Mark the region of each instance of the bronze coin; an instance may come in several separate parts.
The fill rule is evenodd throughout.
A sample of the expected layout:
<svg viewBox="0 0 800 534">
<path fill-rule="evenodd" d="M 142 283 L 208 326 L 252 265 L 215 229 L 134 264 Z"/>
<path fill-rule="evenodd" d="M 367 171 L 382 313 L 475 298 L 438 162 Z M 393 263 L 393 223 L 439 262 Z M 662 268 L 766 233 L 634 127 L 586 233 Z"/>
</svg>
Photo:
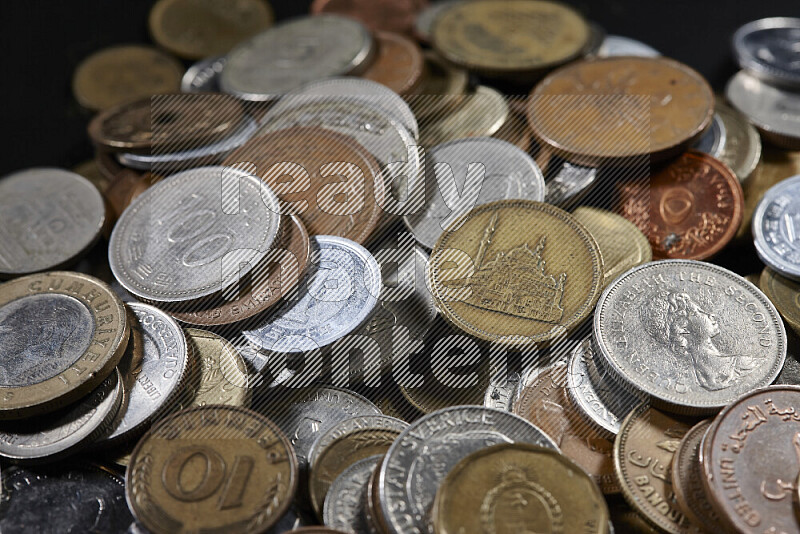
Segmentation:
<svg viewBox="0 0 800 534">
<path fill-rule="evenodd" d="M 421 80 L 425 63 L 420 47 L 408 38 L 395 33 L 380 31 L 375 34 L 378 51 L 374 61 L 361 76 L 362 77 L 383 84 L 402 96 L 412 92 Z"/>
<path fill-rule="evenodd" d="M 129 169 L 122 168 L 111 182 L 104 193 L 105 197 L 109 204 L 113 213 L 114 219 L 118 219 L 124 211 L 133 201 L 137 197 L 145 191 L 151 186 L 160 181 L 161 177 L 149 172 L 142 173 Z"/>
<path fill-rule="evenodd" d="M 551 73 L 535 87 L 529 98 L 527 118 L 536 136 L 567 159 L 583 165 L 598 165 L 602 163 L 628 163 L 649 155 L 652 161 L 661 160 L 680 153 L 702 135 L 711 123 L 714 109 L 714 95 L 708 83 L 695 70 L 668 58 L 614 57 L 576 62 Z"/>
<path fill-rule="evenodd" d="M 72 169 L 75 173 L 79 174 L 90 181 L 101 193 L 104 193 L 110 182 L 110 180 L 101 170 L 96 160 L 92 159 L 84 162 L 76 166 Z"/>
<path fill-rule="evenodd" d="M 262 264 L 263 268 L 257 268 L 251 279 L 240 288 L 235 298 L 221 303 L 214 301 L 193 302 L 179 310 L 169 311 L 172 316 L 184 323 L 202 326 L 215 326 L 231 324 L 248 319 L 266 311 L 287 295 L 295 288 L 306 269 L 310 255 L 310 241 L 308 233 L 297 216 L 288 216 L 282 225 L 280 246 L 273 249 Z"/>
<path fill-rule="evenodd" d="M 282 205 L 282 212 L 298 215 L 310 235 L 332 235 L 347 238 L 360 244 L 367 241 L 381 219 L 385 196 L 385 187 L 378 162 L 366 149 L 351 137 L 317 127 L 305 127 L 276 131 L 250 140 L 226 158 L 223 164 L 251 172 L 261 177 L 277 195 Z"/>
<path fill-rule="evenodd" d="M 330 13 L 344 15 L 359 21 L 372 30 L 377 31 L 383 30 L 398 33 L 411 34 L 418 14 L 428 5 L 428 0 L 314 0 L 311 5 L 311 14 Z"/>
<path fill-rule="evenodd" d="M 773 532 L 800 532 L 800 518 L 796 512 L 794 502 L 796 490 L 795 485 L 800 463 L 800 386 L 773 386 L 749 393 L 724 409 L 717 418 L 715 427 L 708 438 L 708 455 L 703 460 L 704 478 L 711 501 L 725 522 L 738 532 L 750 534 Z"/>
</svg>

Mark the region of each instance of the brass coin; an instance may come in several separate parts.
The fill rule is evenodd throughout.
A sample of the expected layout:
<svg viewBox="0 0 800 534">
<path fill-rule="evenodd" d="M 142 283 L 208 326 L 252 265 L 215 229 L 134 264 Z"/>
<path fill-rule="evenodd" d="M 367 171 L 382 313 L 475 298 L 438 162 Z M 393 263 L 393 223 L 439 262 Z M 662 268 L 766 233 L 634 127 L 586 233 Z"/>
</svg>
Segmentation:
<svg viewBox="0 0 800 534">
<path fill-rule="evenodd" d="M 474 92 L 463 96 L 456 107 L 449 106 L 444 110 L 433 120 L 427 120 L 421 126 L 420 139 L 423 146 L 429 148 L 451 141 L 471 137 L 480 137 L 491 136 L 497 133 L 508 120 L 510 112 L 504 96 L 494 89 L 486 86 L 478 86 Z"/>
<path fill-rule="evenodd" d="M 20 419 L 52 411 L 82 397 L 100 384 L 114 369 L 125 351 L 130 331 L 123 303 L 107 285 L 92 277 L 77 273 L 55 271 L 23 277 L 0 285 L 0 419 Z"/>
<path fill-rule="evenodd" d="M 184 70 L 181 64 L 170 56 L 152 47 L 137 45 L 123 45 L 105 49 L 95 53 L 83 60 L 74 73 L 72 84 L 74 96 L 81 105 L 92 110 L 102 110 L 160 93 L 170 93 L 178 91 Z"/>
<path fill-rule="evenodd" d="M 458 534 L 468 532 L 536 532 L 598 534 L 607 534 L 609 524 L 609 511 L 601 493 L 595 484 L 578 466 L 555 450 L 526 444 L 501 444 L 480 450 L 464 458 L 450 471 L 437 491 L 432 514 L 437 534 Z"/>
<path fill-rule="evenodd" d="M 726 136 L 725 146 L 719 159 L 733 170 L 740 182 L 744 183 L 755 169 L 761 158 L 762 146 L 760 136 L 755 128 L 742 113 L 716 99 L 716 111 L 725 126 Z"/>
<path fill-rule="evenodd" d="M 188 345 L 200 367 L 199 372 L 199 385 L 187 407 L 197 407 L 209 405 L 223 405 L 243 407 L 248 407 L 250 393 L 248 372 L 244 359 L 230 342 L 215 333 L 194 328 L 186 328 L 185 332 Z"/>
<path fill-rule="evenodd" d="M 800 335 L 800 282 L 795 281 L 782 277 L 769 268 L 765 268 L 762 273 L 758 284 L 757 284 L 775 306 L 786 322 L 794 331 Z"/>
<path fill-rule="evenodd" d="M 552 206 L 534 201 L 504 200 L 479 206 L 461 217 L 441 235 L 432 252 L 428 270 L 432 294 L 435 304 L 446 320 L 459 329 L 478 338 L 503 344 L 525 345 L 551 340 L 568 332 L 583 322 L 592 311 L 601 291 L 603 279 L 603 261 L 599 247 L 587 229 L 569 214 Z"/>
<path fill-rule="evenodd" d="M 467 91 L 469 80 L 468 72 L 449 64 L 435 52 L 429 50 L 424 52 L 425 67 L 423 76 L 413 95 L 407 95 L 406 99 L 420 123 L 424 125 L 428 121 L 440 116 L 448 109 L 454 109 L 459 105 Z"/>
<path fill-rule="evenodd" d="M 126 495 L 129 507 L 138 521 L 155 534 L 164 533 L 206 531 L 237 533 L 265 532 L 286 512 L 294 496 L 298 480 L 297 460 L 290 442 L 274 423 L 250 410 L 229 406 L 206 406 L 180 411 L 156 425 L 141 439 L 134 450 L 126 474 Z"/>
<path fill-rule="evenodd" d="M 445 10 L 435 19 L 432 31 L 433 47 L 446 59 L 454 64 L 492 76 L 507 77 L 511 75 L 518 81 L 520 76 L 533 75 L 565 63 L 579 56 L 586 45 L 590 34 L 589 26 L 583 17 L 573 9 L 563 4 L 549 1 L 513 0 L 474 0 L 455 4 Z"/>
<path fill-rule="evenodd" d="M 536 136 L 562 156 L 578 164 L 594 166 L 603 163 L 624 164 L 649 155 L 651 161 L 661 160 L 680 153 L 698 139 L 711 123 L 714 110 L 714 95 L 708 83 L 694 70 L 676 61 L 661 57 L 613 57 L 573 63 L 550 74 L 533 89 L 528 104 L 528 120 Z"/>
<path fill-rule="evenodd" d="M 274 14 L 267 0 L 159 0 L 150 11 L 149 20 L 149 28 L 155 42 L 159 45 L 182 58 L 196 60 L 225 54 L 240 42 L 271 26 L 274 22 Z"/>
<path fill-rule="evenodd" d="M 605 210 L 582 206 L 573 211 L 573 216 L 588 229 L 597 242 L 603 257 L 604 269 L 604 288 L 620 275 L 636 266 L 652 261 L 652 249 L 646 236 L 632 223 L 620 216 Z"/>
<path fill-rule="evenodd" d="M 623 421 L 614 445 L 614 461 L 616 474 L 626 500 L 642 517 L 662 531 L 669 534 L 684 534 L 691 531 L 692 525 L 675 503 L 670 468 L 672 460 L 681 440 L 691 427 L 691 422 L 650 408 L 648 402 L 644 402 L 632 411 Z"/>
<path fill-rule="evenodd" d="M 492 137 L 511 143 L 527 153 L 530 149 L 533 140 L 533 136 L 525 120 L 517 112 L 510 112 L 507 120 Z"/>
<path fill-rule="evenodd" d="M 426 376 L 422 385 L 418 387 L 398 386 L 406 401 L 423 414 L 428 414 L 444 408 L 460 405 L 482 405 L 486 389 L 488 385 L 488 375 L 484 373 L 480 377 L 476 385 L 456 389 L 444 387 L 430 375 Z"/>
<path fill-rule="evenodd" d="M 425 64 L 421 49 L 417 44 L 408 38 L 399 34 L 381 31 L 374 34 L 378 47 L 377 56 L 361 77 L 383 84 L 397 93 L 403 95 L 412 92 L 421 80 Z"/>
</svg>

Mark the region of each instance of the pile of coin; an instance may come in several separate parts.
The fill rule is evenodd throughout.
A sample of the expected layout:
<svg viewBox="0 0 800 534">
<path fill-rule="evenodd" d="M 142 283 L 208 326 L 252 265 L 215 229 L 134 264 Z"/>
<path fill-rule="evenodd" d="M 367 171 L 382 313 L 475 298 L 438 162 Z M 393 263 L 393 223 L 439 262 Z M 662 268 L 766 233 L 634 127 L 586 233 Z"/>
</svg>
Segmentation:
<svg viewBox="0 0 800 534">
<path fill-rule="evenodd" d="M 149 17 L 156 46 L 122 45 L 95 53 L 78 66 L 72 84 L 77 102 L 96 113 L 86 127 L 96 158 L 69 170 L 35 167 L 0 178 L 0 332 L 0 532 L 32 532 L 54 527 L 43 506 L 55 509 L 56 531 L 154 533 L 216 531 L 380 534 L 501 532 L 608 533 L 615 532 L 800 532 L 800 260 L 800 157 L 796 116 L 800 72 L 790 56 L 800 42 L 800 19 L 766 19 L 746 24 L 734 35 L 734 52 L 743 70 L 728 83 L 726 105 L 698 72 L 635 40 L 608 34 L 570 6 L 547 0 L 314 0 L 308 16 L 277 22 L 265 1 L 158 0 Z M 743 260 L 764 263 L 763 273 L 741 272 Z"/>
</svg>

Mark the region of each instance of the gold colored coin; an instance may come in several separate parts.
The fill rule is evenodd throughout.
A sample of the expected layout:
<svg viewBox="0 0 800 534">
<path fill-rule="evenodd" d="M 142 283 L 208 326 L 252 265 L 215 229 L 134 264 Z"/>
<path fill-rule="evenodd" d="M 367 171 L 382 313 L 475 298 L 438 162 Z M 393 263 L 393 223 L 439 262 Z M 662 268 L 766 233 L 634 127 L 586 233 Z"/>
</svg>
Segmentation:
<svg viewBox="0 0 800 534">
<path fill-rule="evenodd" d="M 76 99 L 82 106 L 97 111 L 106 109 L 156 94 L 178 92 L 184 71 L 182 65 L 174 58 L 153 47 L 137 45 L 122 45 L 101 50 L 84 59 L 75 71 L 72 82 L 73 92 Z"/>
<path fill-rule="evenodd" d="M 773 271 L 769 268 L 765 268 L 761 275 L 759 283 L 757 284 L 775 306 L 786 322 L 794 331 L 800 335 L 800 283 L 783 277 Z"/>
<path fill-rule="evenodd" d="M 268 530 L 286 511 L 294 496 L 298 480 L 298 463 L 290 442 L 274 423 L 250 410 L 229 406 L 206 406 L 180 411 L 156 425 L 140 440 L 133 452 L 126 474 L 126 493 L 128 504 L 135 517 L 152 533 L 195 532 L 260 533 Z"/>
<path fill-rule="evenodd" d="M 620 275 L 636 266 L 652 261 L 652 249 L 647 237 L 632 223 L 620 216 L 605 210 L 582 206 L 573 211 L 573 216 L 588 229 L 597 242 L 603 257 L 604 269 L 604 288 Z"/>
<path fill-rule="evenodd" d="M 743 183 L 743 189 L 745 204 L 742 224 L 734 239 L 746 241 L 752 245 L 752 219 L 754 211 L 767 191 L 773 186 L 784 179 L 800 174 L 800 151 L 787 151 L 765 146 L 759 163 L 752 175 Z"/>
<path fill-rule="evenodd" d="M 455 108 L 459 105 L 467 91 L 469 80 L 468 73 L 464 70 L 453 66 L 444 61 L 438 54 L 433 51 L 424 52 L 425 68 L 422 80 L 413 95 L 409 95 L 405 97 L 415 115 L 423 126 L 430 120 L 440 117 L 446 110 Z"/>
<path fill-rule="evenodd" d="M 453 534 L 483 532 L 535 532 L 604 534 L 608 532 L 609 512 L 602 494 L 595 484 L 581 468 L 555 450 L 520 443 L 498 445 L 480 450 L 463 459 L 449 473 L 437 492 L 432 514 L 437 534 Z"/>
<path fill-rule="evenodd" d="M 726 140 L 723 151 L 718 158 L 732 169 L 741 183 L 745 182 L 755 169 L 761 158 L 762 146 L 759 133 L 741 112 L 723 103 L 721 98 L 717 98 L 715 102 L 716 111 L 725 126 Z"/>
<path fill-rule="evenodd" d="M 420 135 L 422 146 L 429 148 L 451 141 L 471 137 L 480 137 L 491 136 L 498 132 L 509 118 L 510 111 L 504 97 L 497 90 L 484 86 L 478 86 L 474 92 L 463 96 L 457 106 L 442 110 L 436 119 L 423 122 Z"/>
<path fill-rule="evenodd" d="M 484 400 L 485 392 L 489 384 L 488 368 L 484 367 L 478 371 L 476 384 L 464 387 L 452 388 L 443 385 L 430 373 L 426 373 L 423 378 L 423 383 L 417 387 L 411 387 L 400 384 L 399 388 L 404 398 L 415 408 L 425 415 L 444 408 L 460 405 L 482 405 Z"/>
<path fill-rule="evenodd" d="M 215 333 L 195 328 L 184 329 L 189 347 L 199 365 L 199 383 L 187 407 L 196 407 L 208 405 L 224 405 L 246 407 L 249 402 L 250 392 L 247 368 L 244 359 L 230 342 Z"/>
<path fill-rule="evenodd" d="M 458 219 L 440 237 L 433 250 L 428 268 L 432 296 L 437 307 L 445 319 L 458 329 L 478 338 L 507 345 L 528 345 L 548 341 L 564 335 L 582 323 L 592 311 L 601 291 L 603 280 L 603 261 L 599 247 L 587 229 L 572 216 L 560 209 L 540 202 L 520 200 L 503 200 L 479 206 Z"/>
</svg>

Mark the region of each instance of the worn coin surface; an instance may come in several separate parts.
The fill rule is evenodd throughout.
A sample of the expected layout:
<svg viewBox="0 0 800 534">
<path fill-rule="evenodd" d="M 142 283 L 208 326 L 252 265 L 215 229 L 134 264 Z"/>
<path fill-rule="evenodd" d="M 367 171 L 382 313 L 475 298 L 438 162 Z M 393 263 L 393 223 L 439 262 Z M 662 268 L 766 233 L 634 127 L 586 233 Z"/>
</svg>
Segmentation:
<svg viewBox="0 0 800 534">
<path fill-rule="evenodd" d="M 763 80 L 779 85 L 784 85 L 796 88 L 800 87 L 800 74 L 797 70 L 797 44 L 800 33 L 800 18 L 782 17 L 773 17 L 753 21 L 741 26 L 733 35 L 733 49 L 740 67 Z"/>
<path fill-rule="evenodd" d="M 470 137 L 486 137 L 498 134 L 501 128 L 509 121 L 510 113 L 509 107 L 505 97 L 499 92 L 491 87 L 480 85 L 475 90 L 462 96 L 450 97 L 433 97 L 433 99 L 442 99 L 443 109 L 434 115 L 430 114 L 428 120 L 424 121 L 420 139 L 421 145 L 432 150 L 435 146 Z"/>
<path fill-rule="evenodd" d="M 421 49 L 417 44 L 405 36 L 395 33 L 382 31 L 375 33 L 376 44 L 378 49 L 376 56 L 372 63 L 360 76 L 382 84 L 401 95 L 412 92 L 419 83 L 422 77 L 425 64 Z"/>
<path fill-rule="evenodd" d="M 650 396 L 655 406 L 679 413 L 713 413 L 749 391 L 772 383 L 782 368 L 786 354 L 786 335 L 783 323 L 774 306 L 760 290 L 734 273 L 712 264 L 683 260 L 665 260 L 636 267 L 617 279 L 600 297 L 594 317 L 594 337 L 599 353 L 599 359 L 623 387 L 642 391 Z"/>
<path fill-rule="evenodd" d="M 255 412 L 231 406 L 206 406 L 184 410 L 162 421 L 145 435 L 134 450 L 126 475 L 126 495 L 129 506 L 138 520 L 149 530 L 156 534 L 207 529 L 234 533 L 265 532 L 279 520 L 292 501 L 298 482 L 297 461 L 289 441 L 274 423 Z"/>
<path fill-rule="evenodd" d="M 788 325 L 800 336 L 800 282 L 788 279 L 781 276 L 769 268 L 765 268 L 760 277 L 758 286 L 773 303 Z"/>
<path fill-rule="evenodd" d="M 0 179 L 0 278 L 15 276 L 56 268 L 74 261 L 97 241 L 106 220 L 103 198 L 93 184 L 83 177 L 75 173 L 55 168 L 33 168 L 11 174 Z"/>
<path fill-rule="evenodd" d="M 726 143 L 718 158 L 732 169 L 742 183 L 753 173 L 761 158 L 762 147 L 760 137 L 757 131 L 741 113 L 716 99 L 716 115 L 720 117 L 725 128 L 726 134 Z"/>
<path fill-rule="evenodd" d="M 800 281 L 800 174 L 780 182 L 769 189 L 760 202 L 753 216 L 753 234 L 757 253 L 764 263 L 783 276 Z"/>
<path fill-rule="evenodd" d="M 715 112 L 710 126 L 700 138 L 695 143 L 692 148 L 718 159 L 724 150 L 727 140 L 727 131 L 724 122 L 719 114 Z"/>
<path fill-rule="evenodd" d="M 334 528 L 358 534 L 378 534 L 377 529 L 368 523 L 366 513 L 366 493 L 369 480 L 383 454 L 378 454 L 359 460 L 348 467 L 338 475 L 331 485 L 324 502 L 323 518 L 325 524 Z"/>
<path fill-rule="evenodd" d="M 596 486 L 580 467 L 554 450 L 527 444 L 516 443 L 496 445 L 476 452 L 461 460 L 448 474 L 437 493 L 433 514 L 436 532 L 443 534 L 456 534 L 466 532 L 558 532 L 607 534 L 609 525 L 609 512 L 603 497 Z"/>
<path fill-rule="evenodd" d="M 18 419 L 49 412 L 79 399 L 96 387 L 111 374 L 125 351 L 130 331 L 123 304 L 107 285 L 93 277 L 76 273 L 54 271 L 23 277 L 0 285 L 0 402 L 0 419 Z"/>
<path fill-rule="evenodd" d="M 745 71 L 739 71 L 728 83 L 725 93 L 728 100 L 734 107 L 745 115 L 767 140 L 780 147 L 795 150 L 800 149 L 800 125 L 796 119 L 796 110 L 800 108 L 800 96 L 797 92 L 788 90 L 768 84 Z"/>
<path fill-rule="evenodd" d="M 596 55 L 600 57 L 634 56 L 641 57 L 657 57 L 661 55 L 659 52 L 650 46 L 637 40 L 622 36 L 616 35 L 606 35 L 603 39 L 602 43 L 599 48 Z"/>
<path fill-rule="evenodd" d="M 188 347 L 193 357 L 199 365 L 199 384 L 192 398 L 187 407 L 211 405 L 225 405 L 247 407 L 250 396 L 250 383 L 246 364 L 243 358 L 232 344 L 222 337 L 212 332 L 195 328 L 188 328 L 184 330 Z"/>
<path fill-rule="evenodd" d="M 219 78 L 227 60 L 227 56 L 216 56 L 201 60 L 191 65 L 184 74 L 181 81 L 181 91 L 186 93 L 193 92 L 220 92 Z"/>
<path fill-rule="evenodd" d="M 311 12 L 315 14 L 334 13 L 346 16 L 360 21 L 373 31 L 379 31 L 383 30 L 400 33 L 410 33 L 418 13 L 428 4 L 428 0 L 314 0 L 311 5 Z"/>
</svg>

